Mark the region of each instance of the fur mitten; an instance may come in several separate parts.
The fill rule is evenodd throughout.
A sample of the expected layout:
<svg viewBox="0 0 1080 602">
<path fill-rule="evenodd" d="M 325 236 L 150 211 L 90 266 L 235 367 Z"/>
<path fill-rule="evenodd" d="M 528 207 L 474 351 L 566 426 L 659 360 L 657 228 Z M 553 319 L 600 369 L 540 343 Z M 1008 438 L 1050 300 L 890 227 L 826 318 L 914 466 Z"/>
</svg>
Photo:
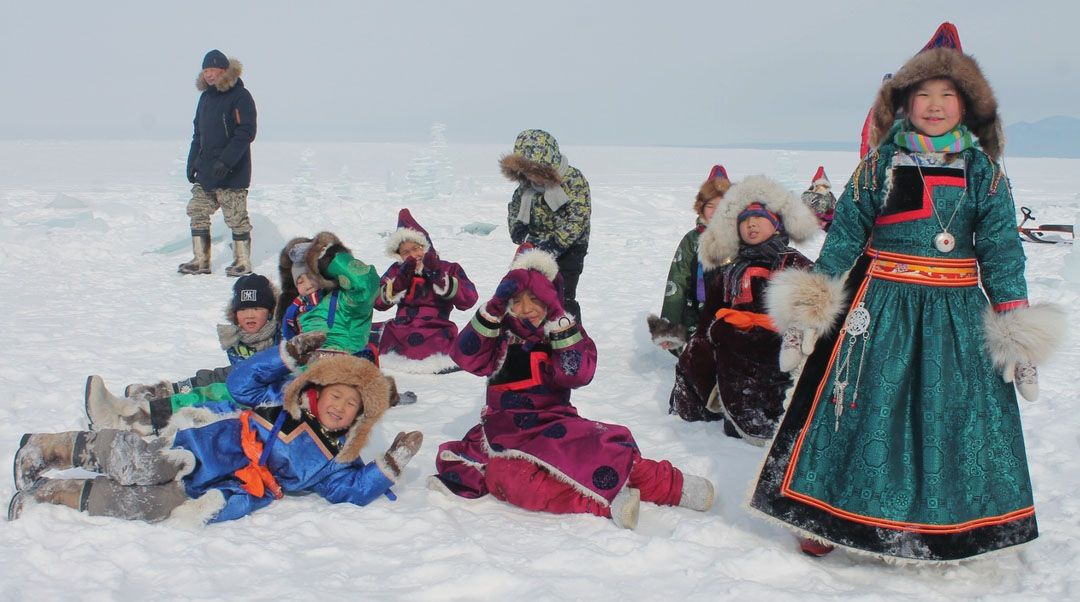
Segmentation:
<svg viewBox="0 0 1080 602">
<path fill-rule="evenodd" d="M 688 337 L 688 332 L 686 327 L 681 324 L 675 324 L 664 318 L 658 316 L 654 314 L 650 314 L 647 319 L 647 323 L 652 342 L 664 349 L 677 349 L 682 347 L 687 343 Z"/>
</svg>

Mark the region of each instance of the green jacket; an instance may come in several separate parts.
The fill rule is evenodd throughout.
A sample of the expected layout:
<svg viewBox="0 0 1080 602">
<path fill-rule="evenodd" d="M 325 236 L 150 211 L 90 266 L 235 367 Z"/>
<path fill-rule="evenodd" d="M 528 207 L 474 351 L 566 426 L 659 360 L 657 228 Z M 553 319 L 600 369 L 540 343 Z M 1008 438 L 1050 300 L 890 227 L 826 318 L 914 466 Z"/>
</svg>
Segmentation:
<svg viewBox="0 0 1080 602">
<path fill-rule="evenodd" d="M 661 317 L 673 324 L 680 324 L 686 327 L 688 337 L 697 329 L 699 313 L 705 300 L 697 297 L 698 248 L 699 240 L 703 227 L 699 221 L 698 226 L 684 235 L 673 257 L 668 274 L 661 313 Z"/>
<path fill-rule="evenodd" d="M 299 320 L 302 332 L 327 331 L 327 339 L 322 348 L 344 351 L 351 354 L 361 350 L 367 345 L 370 334 L 374 302 L 378 293 L 379 275 L 373 267 L 345 252 L 341 252 L 336 255 L 327 268 L 328 275 L 337 281 L 339 287 L 335 294 L 327 294 L 316 307 L 300 315 Z M 331 311 L 333 315 L 331 325 Z"/>
</svg>

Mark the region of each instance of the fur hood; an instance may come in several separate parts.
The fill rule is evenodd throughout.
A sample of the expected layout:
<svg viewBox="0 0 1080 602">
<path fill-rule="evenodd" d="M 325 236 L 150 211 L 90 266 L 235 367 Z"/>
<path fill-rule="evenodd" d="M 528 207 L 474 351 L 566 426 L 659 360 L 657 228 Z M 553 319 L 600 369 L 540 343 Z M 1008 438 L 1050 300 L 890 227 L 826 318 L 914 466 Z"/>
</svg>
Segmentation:
<svg viewBox="0 0 1080 602">
<path fill-rule="evenodd" d="M 229 66 L 218 80 L 214 86 L 218 92 L 226 92 L 233 88 L 239 82 L 243 67 L 238 59 L 229 57 Z M 196 87 L 199 92 L 203 92 L 209 89 L 209 85 L 205 81 L 202 76 L 202 69 L 197 76 Z"/>
<path fill-rule="evenodd" d="M 275 320 L 280 324 L 288 307 L 299 294 L 291 274 L 292 262 L 289 256 L 290 250 L 299 243 L 312 242 L 312 238 L 304 237 L 295 237 L 287 242 L 279 254 L 279 277 L 281 284 L 281 292 L 278 297 L 278 302 L 274 314 Z"/>
<path fill-rule="evenodd" d="M 310 405 L 304 393 L 309 386 L 325 386 L 333 384 L 344 384 L 354 387 L 361 395 L 362 411 L 348 431 L 345 441 L 334 461 L 341 463 L 350 463 L 359 458 L 362 449 L 369 439 L 371 430 L 389 406 L 389 390 L 387 381 L 378 368 L 370 361 L 349 355 L 332 355 L 319 358 L 310 364 L 308 369 L 288 384 L 283 392 L 283 408 L 295 419 L 300 419 L 301 409 L 310 410 Z"/>
<path fill-rule="evenodd" d="M 973 57 L 949 48 L 934 48 L 915 55 L 890 79 L 883 83 L 873 107 L 872 125 L 869 139 L 870 147 L 875 148 L 884 142 L 897 117 L 904 109 L 910 93 L 917 84 L 928 79 L 946 78 L 954 82 L 962 96 L 964 107 L 963 123 L 979 141 L 979 146 L 995 161 L 999 160 L 1004 148 L 1004 130 L 997 111 L 998 106 L 993 90 Z"/>
<path fill-rule="evenodd" d="M 499 162 L 502 173 L 508 179 L 519 183 L 528 182 L 547 187 L 563 184 L 563 178 L 559 172 L 564 159 L 556 140 L 551 134 L 542 130 L 532 129 L 523 131 L 517 136 L 512 153 L 502 156 Z"/>
<path fill-rule="evenodd" d="M 699 240 L 699 259 L 706 270 L 714 269 L 728 263 L 739 252 L 738 216 L 746 207 L 755 202 L 763 204 L 772 212 L 778 215 L 790 240 L 799 243 L 806 241 L 820 231 L 815 215 L 800 199 L 777 182 L 762 175 L 748 177 L 731 187 L 724 196 L 724 202 L 720 204 Z"/>
</svg>

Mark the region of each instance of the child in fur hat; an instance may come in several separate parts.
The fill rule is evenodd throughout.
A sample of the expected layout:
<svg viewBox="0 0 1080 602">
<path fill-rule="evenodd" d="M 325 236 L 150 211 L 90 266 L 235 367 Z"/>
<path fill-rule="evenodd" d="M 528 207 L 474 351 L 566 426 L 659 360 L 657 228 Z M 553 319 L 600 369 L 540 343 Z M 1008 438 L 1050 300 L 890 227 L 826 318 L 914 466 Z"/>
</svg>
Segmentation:
<svg viewBox="0 0 1080 602">
<path fill-rule="evenodd" d="M 331 502 L 366 505 L 388 491 L 422 443 L 421 432 L 400 433 L 385 454 L 367 465 L 360 458 L 360 452 L 369 439 L 370 431 L 388 407 L 388 388 L 378 369 L 368 361 L 347 354 L 321 358 L 294 379 L 291 372 L 301 357 L 281 358 L 264 352 L 238 365 L 234 373 L 251 372 L 251 379 L 269 387 L 291 380 L 284 388 L 284 405 L 247 410 L 201 427 L 181 430 L 171 436 L 142 439 L 136 432 L 111 430 L 24 435 L 15 458 L 16 493 L 9 505 L 8 520 L 18 518 L 28 507 L 42 503 L 64 505 L 90 514 L 153 522 L 167 519 L 184 523 L 219 522 L 243 517 L 288 493 L 315 492 Z M 48 479 L 40 476 L 47 470 L 75 467 L 102 474 L 94 479 Z"/>
<path fill-rule="evenodd" d="M 508 228 L 512 241 L 526 248 L 536 247 L 555 256 L 562 279 L 562 302 L 567 311 L 581 322 L 581 309 L 575 297 L 589 243 L 591 223 L 591 196 L 588 182 L 579 170 L 569 164 L 554 137 L 548 132 L 537 129 L 528 129 L 517 135 L 512 152 L 500 158 L 500 168 L 506 178 L 518 184 L 508 205 Z"/>
<path fill-rule="evenodd" d="M 443 373 L 459 369 L 448 355 L 451 344 L 458 331 L 457 325 L 449 319 L 452 309 L 467 310 L 477 302 L 477 291 L 460 265 L 440 258 L 428 234 L 412 216 L 408 209 L 401 209 L 398 216 L 398 228 L 387 238 L 386 253 L 397 261 L 386 270 L 379 283 L 379 294 L 375 301 L 375 309 L 387 310 L 397 305 L 396 316 L 383 324 L 379 341 L 381 367 L 421 373 Z"/>
<path fill-rule="evenodd" d="M 219 383 L 224 383 L 233 365 L 264 349 L 279 344 L 281 337 L 277 320 L 273 319 L 272 313 L 278 300 L 278 288 L 267 278 L 258 274 L 250 274 L 240 277 L 233 285 L 231 298 L 225 310 L 226 324 L 218 324 L 217 329 L 219 342 L 229 361 L 229 366 L 198 370 L 194 376 L 174 381 L 164 380 L 151 384 L 129 384 L 125 390 L 125 397 L 140 399 L 154 399 L 180 393 L 190 393 L 193 389 Z"/>
<path fill-rule="evenodd" d="M 836 544 L 852 550 L 913 561 L 952 561 L 1031 541 L 1037 530 L 1016 392 L 1033 401 L 1037 394 L 1037 369 L 1060 339 L 1065 313 L 1051 306 L 1029 306 L 1024 275 L 1025 256 L 1016 233 L 1015 210 L 1008 183 L 999 164 L 1003 141 L 995 96 L 974 59 L 954 49 L 934 48 L 916 55 L 882 86 L 874 107 L 870 151 L 858 166 L 838 202 L 832 225 L 813 271 L 788 270 L 774 277 L 767 299 L 770 316 L 785 335 L 780 367 L 792 371 L 809 355 L 751 497 L 751 506 L 814 541 L 804 551 L 817 554 Z"/>
<path fill-rule="evenodd" d="M 661 316 L 650 314 L 647 321 L 652 341 L 663 349 L 667 350 L 677 357 L 682 351 L 690 337 L 696 331 L 701 308 L 705 300 L 705 290 L 704 271 L 697 259 L 699 238 L 731 184 L 723 165 L 715 165 L 697 194 L 693 207 L 697 216 L 695 228 L 685 234 L 675 252 L 667 277 Z"/>
<path fill-rule="evenodd" d="M 571 390 L 589 384 L 596 368 L 596 347 L 583 328 L 563 310 L 556 284 L 558 267 L 552 256 L 536 249 L 519 254 L 494 294 L 456 339 L 450 355 L 464 370 L 487 378 L 487 402 L 481 414 L 481 423 L 470 429 L 463 440 L 441 444 L 436 462 L 437 474 L 428 481 L 432 488 L 467 498 L 480 498 L 488 493 L 519 507 L 556 513 L 589 513 L 613 519 L 621 527 L 634 528 L 640 500 L 706 511 L 713 503 L 713 487 L 707 479 L 683 473 L 668 462 L 643 459 L 629 430 L 623 426 L 592 421 L 580 416 L 570 401 Z"/>
<path fill-rule="evenodd" d="M 779 369 L 777 358 L 782 338 L 765 313 L 765 297 L 772 275 L 787 267 L 807 268 L 812 262 L 788 244 L 792 241 L 803 242 L 819 232 L 814 214 L 780 184 L 763 176 L 751 176 L 732 186 L 701 237 L 698 254 L 700 262 L 708 272 L 706 297 L 698 329 L 679 360 L 670 401 L 671 412 L 686 420 L 724 420 L 724 433 L 761 446 L 771 437 L 782 414 L 784 393 L 792 380 Z"/>
</svg>

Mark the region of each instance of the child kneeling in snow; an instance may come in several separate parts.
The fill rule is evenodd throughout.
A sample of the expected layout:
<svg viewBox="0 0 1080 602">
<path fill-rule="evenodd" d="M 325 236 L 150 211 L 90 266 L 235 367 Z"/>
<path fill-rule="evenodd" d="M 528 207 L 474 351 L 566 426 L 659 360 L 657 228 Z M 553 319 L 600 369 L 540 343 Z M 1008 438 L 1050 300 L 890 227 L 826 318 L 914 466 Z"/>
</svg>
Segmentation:
<svg viewBox="0 0 1080 602">
<path fill-rule="evenodd" d="M 465 371 L 488 377 L 486 405 L 481 413 L 481 422 L 468 431 L 463 440 L 441 444 L 436 463 L 438 474 L 428 481 L 431 487 L 467 498 L 477 498 L 490 493 L 497 498 L 526 509 L 560 513 L 588 513 L 611 518 L 621 527 L 636 527 L 639 500 L 706 511 L 711 507 L 714 495 L 712 483 L 702 477 L 686 475 L 666 461 L 643 459 L 629 430 L 623 426 L 596 422 L 581 417 L 570 401 L 570 390 L 590 383 L 596 367 L 596 347 L 583 328 L 565 313 L 553 281 L 559 269 L 552 256 L 534 249 L 518 256 L 492 297 L 458 336 L 450 354 Z"/>
<path fill-rule="evenodd" d="M 725 420 L 724 433 L 761 445 L 771 437 L 783 412 L 783 399 L 792 379 L 781 370 L 777 358 L 783 340 L 766 314 L 765 296 L 772 274 L 787 267 L 807 268 L 812 262 L 788 244 L 790 239 L 800 243 L 819 232 L 813 212 L 779 184 L 763 176 L 751 176 L 731 187 L 699 242 L 699 259 L 706 269 L 717 273 L 706 280 L 709 284 L 699 327 L 677 364 L 675 382 L 670 399 L 671 411 L 686 420 Z"/>
<path fill-rule="evenodd" d="M 255 408 L 198 428 L 181 430 L 171 437 L 141 438 L 136 432 L 111 430 L 24 435 L 15 458 L 16 493 L 8 507 L 8 520 L 16 519 L 27 507 L 42 503 L 65 505 L 90 514 L 153 522 L 171 518 L 186 522 L 217 522 L 240 518 L 287 494 L 312 491 L 335 503 L 348 502 L 364 506 L 389 490 L 422 443 L 421 432 L 400 433 L 386 453 L 374 462 L 364 464 L 359 455 L 374 425 L 388 407 L 388 388 L 378 369 L 369 361 L 346 355 L 320 358 L 284 388 L 284 406 Z M 82 468 L 103 475 L 92 479 L 50 479 L 39 476 L 48 469 Z"/>
<path fill-rule="evenodd" d="M 396 316 L 383 324 L 379 341 L 379 351 L 383 367 L 421 373 L 443 373 L 459 369 L 448 356 L 452 342 L 458 331 L 457 325 L 449 319 L 452 309 L 467 310 L 477 302 L 477 291 L 459 264 L 440 259 L 428 234 L 411 215 L 408 209 L 400 209 L 397 229 L 387 240 L 386 253 L 397 260 L 381 277 L 375 308 L 383 311 L 397 306 Z"/>
</svg>

